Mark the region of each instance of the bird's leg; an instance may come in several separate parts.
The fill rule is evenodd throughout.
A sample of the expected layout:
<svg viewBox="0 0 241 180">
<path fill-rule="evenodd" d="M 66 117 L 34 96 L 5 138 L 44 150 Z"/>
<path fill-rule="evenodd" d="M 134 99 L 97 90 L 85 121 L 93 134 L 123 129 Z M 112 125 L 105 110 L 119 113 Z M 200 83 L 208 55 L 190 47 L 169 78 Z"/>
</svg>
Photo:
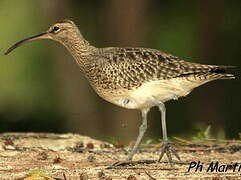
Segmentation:
<svg viewBox="0 0 241 180">
<path fill-rule="evenodd" d="M 147 128 L 147 114 L 149 110 L 150 109 L 143 109 L 142 111 L 141 109 L 142 119 L 142 123 L 139 128 L 139 133 L 137 139 L 133 148 L 129 154 L 128 155 L 128 160 L 132 160 L 132 159 L 138 148 L 142 139 Z"/>
<path fill-rule="evenodd" d="M 174 154 L 175 157 L 179 160 L 180 160 L 180 158 L 175 150 L 174 148 L 173 150 L 172 143 L 168 140 L 167 136 L 166 119 L 166 109 L 164 103 L 163 103 L 159 101 L 158 100 L 157 104 L 161 113 L 161 121 L 163 137 L 163 143 L 160 157 L 158 161 L 159 161 L 159 163 L 162 158 L 164 154 L 166 154 L 169 161 L 171 165 L 172 166 L 173 166 L 173 162 L 172 158 L 171 153 Z"/>
</svg>

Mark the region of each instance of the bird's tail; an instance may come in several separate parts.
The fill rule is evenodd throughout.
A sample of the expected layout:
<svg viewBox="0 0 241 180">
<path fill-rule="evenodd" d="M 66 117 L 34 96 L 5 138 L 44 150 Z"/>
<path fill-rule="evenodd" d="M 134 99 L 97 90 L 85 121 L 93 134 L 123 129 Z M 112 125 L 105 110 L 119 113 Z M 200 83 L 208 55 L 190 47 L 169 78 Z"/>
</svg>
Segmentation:
<svg viewBox="0 0 241 180">
<path fill-rule="evenodd" d="M 227 69 L 234 68 L 236 67 L 234 66 L 216 66 L 212 67 L 211 65 L 211 68 L 209 72 L 205 74 L 208 76 L 210 76 L 210 79 L 214 79 L 212 80 L 219 79 L 235 79 L 235 76 L 232 74 L 227 73 Z"/>
<path fill-rule="evenodd" d="M 210 81 L 220 79 L 235 79 L 235 76 L 233 74 L 229 74 L 224 72 L 225 73 L 221 72 L 201 72 L 203 73 L 199 73 L 195 74 L 195 78 L 198 79 L 202 80 L 206 80 Z"/>
<path fill-rule="evenodd" d="M 200 64 L 196 63 L 184 62 L 185 65 L 184 66 L 186 65 L 187 70 L 186 70 L 188 73 L 186 75 L 193 75 L 197 78 L 205 80 L 209 80 L 224 79 L 235 79 L 235 76 L 231 74 L 227 73 L 227 69 L 234 68 L 235 68 L 235 66 L 231 66 L 221 65 L 222 66 L 216 65 L 208 65 Z M 185 76 L 185 74 L 183 75 Z"/>
<path fill-rule="evenodd" d="M 195 64 L 196 67 L 193 68 L 189 66 L 189 70 L 192 72 L 182 75 L 182 76 L 186 77 L 189 81 L 198 83 L 194 86 L 196 87 L 196 85 L 199 86 L 208 82 L 220 79 L 235 79 L 235 77 L 233 74 L 227 73 L 227 69 L 232 68 L 234 68 L 234 66 L 225 66 L 207 65 L 202 65 L 198 66 Z"/>
</svg>

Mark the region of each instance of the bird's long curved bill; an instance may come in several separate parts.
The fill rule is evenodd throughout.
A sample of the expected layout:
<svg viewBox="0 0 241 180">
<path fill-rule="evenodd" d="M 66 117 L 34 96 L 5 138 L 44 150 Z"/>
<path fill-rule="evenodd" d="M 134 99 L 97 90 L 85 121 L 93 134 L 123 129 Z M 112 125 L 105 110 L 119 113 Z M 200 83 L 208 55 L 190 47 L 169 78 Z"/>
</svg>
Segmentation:
<svg viewBox="0 0 241 180">
<path fill-rule="evenodd" d="M 6 50 L 4 54 L 6 55 L 8 54 L 16 48 L 27 42 L 34 40 L 41 39 L 49 39 L 50 37 L 48 34 L 48 32 L 45 32 L 31 37 L 29 37 L 20 41 L 16 43 L 8 49 Z"/>
</svg>

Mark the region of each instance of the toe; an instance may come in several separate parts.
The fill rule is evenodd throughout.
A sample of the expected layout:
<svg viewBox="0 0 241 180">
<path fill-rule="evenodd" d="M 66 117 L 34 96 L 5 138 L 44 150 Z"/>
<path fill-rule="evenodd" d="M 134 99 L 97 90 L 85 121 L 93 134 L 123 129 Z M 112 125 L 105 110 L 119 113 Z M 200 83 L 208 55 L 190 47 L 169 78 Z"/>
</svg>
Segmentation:
<svg viewBox="0 0 241 180">
<path fill-rule="evenodd" d="M 163 144 L 160 157 L 158 161 L 159 163 L 160 161 L 164 155 L 165 154 L 166 154 L 169 162 L 172 167 L 173 167 L 173 164 L 172 153 L 180 162 L 181 160 L 175 149 L 173 147 L 171 142 L 167 142 Z"/>
</svg>

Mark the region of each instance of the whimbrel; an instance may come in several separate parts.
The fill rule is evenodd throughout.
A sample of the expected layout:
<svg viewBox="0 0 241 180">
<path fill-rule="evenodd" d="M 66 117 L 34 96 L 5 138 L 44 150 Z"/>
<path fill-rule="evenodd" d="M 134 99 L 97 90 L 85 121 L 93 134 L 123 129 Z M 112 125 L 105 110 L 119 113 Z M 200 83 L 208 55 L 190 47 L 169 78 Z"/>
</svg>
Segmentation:
<svg viewBox="0 0 241 180">
<path fill-rule="evenodd" d="M 52 39 L 59 42 L 65 46 L 75 59 L 75 61 L 91 85 L 98 95 L 107 101 L 119 106 L 130 109 L 137 109 L 141 111 L 142 117 L 142 123 L 139 128 L 139 132 L 137 139 L 133 148 L 128 155 L 128 160 L 132 160 L 133 156 L 136 152 L 147 128 L 147 114 L 151 107 L 158 106 L 161 113 L 161 119 L 163 138 L 163 143 L 159 162 L 165 153 L 172 166 L 172 153 L 179 161 L 180 159 L 167 136 L 166 121 L 166 109 L 164 103 L 170 100 L 179 98 L 187 95 L 195 88 L 210 81 L 221 79 L 234 79 L 235 77 L 231 74 L 227 74 L 226 69 L 232 66 L 206 65 L 202 64 L 187 62 L 167 53 L 158 50 L 146 48 L 117 47 L 97 48 L 91 45 L 84 38 L 75 24 L 69 20 L 63 20 L 53 25 L 45 32 L 38 35 L 27 38 L 15 44 L 4 53 L 9 54 L 12 50 L 26 42 L 38 39 Z"/>
</svg>

